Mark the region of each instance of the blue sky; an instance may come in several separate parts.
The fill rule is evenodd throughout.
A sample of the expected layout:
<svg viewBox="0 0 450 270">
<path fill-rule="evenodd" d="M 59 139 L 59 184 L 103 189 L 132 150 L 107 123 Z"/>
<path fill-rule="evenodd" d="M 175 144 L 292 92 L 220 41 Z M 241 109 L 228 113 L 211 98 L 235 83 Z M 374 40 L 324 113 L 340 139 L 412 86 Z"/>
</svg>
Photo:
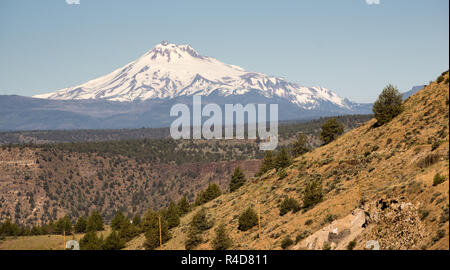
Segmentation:
<svg viewBox="0 0 450 270">
<path fill-rule="evenodd" d="M 0 5 L 0 94 L 31 95 L 53 91 L 83 83 L 89 80 L 108 73 L 136 59 L 162 40 L 180 44 L 189 44 L 203 55 L 212 56 L 224 62 L 241 66 L 248 70 L 280 76 L 303 85 L 326 87 L 340 95 L 359 102 L 373 102 L 386 84 L 391 83 L 398 86 L 401 91 L 409 90 L 412 86 L 428 83 L 449 67 L 449 0 L 380 0 L 378 4 L 368 5 L 365 0 L 245 1 L 206 1 L 80 0 L 80 4 L 67 5 L 66 0 L 1 0 Z"/>
</svg>

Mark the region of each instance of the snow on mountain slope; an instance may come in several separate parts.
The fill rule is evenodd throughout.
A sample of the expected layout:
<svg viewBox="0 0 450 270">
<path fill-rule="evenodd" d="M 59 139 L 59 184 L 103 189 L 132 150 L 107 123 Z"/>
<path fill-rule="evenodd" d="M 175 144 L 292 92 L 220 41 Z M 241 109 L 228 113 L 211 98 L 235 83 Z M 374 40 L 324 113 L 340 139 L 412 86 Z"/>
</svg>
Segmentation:
<svg viewBox="0 0 450 270">
<path fill-rule="evenodd" d="M 350 110 L 354 103 L 340 97 L 331 91 L 320 87 L 303 87 L 297 84 L 288 82 L 281 78 L 269 76 L 261 73 L 246 71 L 240 67 L 223 63 L 213 58 L 202 56 L 189 45 L 177 45 L 163 41 L 138 59 L 111 73 L 78 86 L 67 88 L 55 92 L 33 96 L 37 98 L 64 100 L 99 99 L 124 102 L 174 98 L 179 96 L 202 95 L 208 95 L 215 91 L 223 96 L 236 95 L 242 95 L 251 91 L 256 91 L 268 98 L 275 96 L 286 99 L 304 109 L 314 109 L 324 102 L 332 104 L 340 108 Z"/>
</svg>

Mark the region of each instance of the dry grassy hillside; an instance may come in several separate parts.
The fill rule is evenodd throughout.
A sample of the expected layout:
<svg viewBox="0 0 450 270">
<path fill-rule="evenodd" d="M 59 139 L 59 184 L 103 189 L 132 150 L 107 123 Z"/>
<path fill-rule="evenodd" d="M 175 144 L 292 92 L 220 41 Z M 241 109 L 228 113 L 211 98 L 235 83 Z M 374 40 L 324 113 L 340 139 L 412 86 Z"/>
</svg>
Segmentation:
<svg viewBox="0 0 450 270">
<path fill-rule="evenodd" d="M 233 241 L 233 249 L 280 249 L 282 239 L 289 237 L 296 242 L 291 248 L 298 249 L 345 249 L 350 241 L 355 240 L 355 249 L 363 249 L 368 240 L 378 240 L 382 249 L 449 249 L 449 183 L 448 179 L 449 161 L 449 96 L 447 72 L 439 82 L 434 82 L 404 102 L 404 111 L 390 122 L 380 127 L 375 127 L 375 118 L 343 135 L 328 145 L 316 149 L 295 160 L 287 170 L 288 176 L 281 181 L 273 170 L 259 178 L 254 178 L 236 192 L 225 194 L 204 205 L 215 225 L 203 234 L 204 242 L 198 249 L 211 249 L 211 240 L 214 236 L 214 230 L 221 222 L 225 223 Z M 279 216 L 279 205 L 286 195 L 301 201 L 305 183 L 310 179 L 321 179 L 324 195 L 323 201 L 310 210 Z M 262 238 L 258 238 L 258 225 L 245 232 L 238 231 L 238 217 L 246 207 L 257 205 L 261 210 L 261 228 Z M 163 245 L 163 249 L 183 249 L 190 222 L 198 207 L 182 218 L 180 225 L 172 230 L 172 239 Z M 145 237 L 141 236 L 128 244 L 130 249 L 141 249 Z M 445 182 L 433 186 L 433 178 L 438 172 L 445 177 Z"/>
</svg>

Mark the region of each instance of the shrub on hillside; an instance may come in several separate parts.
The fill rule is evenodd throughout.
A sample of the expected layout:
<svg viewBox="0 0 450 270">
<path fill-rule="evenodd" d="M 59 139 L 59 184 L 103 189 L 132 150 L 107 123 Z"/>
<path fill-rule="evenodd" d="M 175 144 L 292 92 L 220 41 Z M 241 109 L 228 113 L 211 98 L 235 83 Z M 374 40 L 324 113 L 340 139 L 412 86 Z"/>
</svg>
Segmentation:
<svg viewBox="0 0 450 270">
<path fill-rule="evenodd" d="M 309 236 L 312 233 L 308 230 L 304 230 L 297 234 L 295 241 L 296 244 L 300 242 L 302 240 Z"/>
<path fill-rule="evenodd" d="M 440 184 L 444 182 L 445 180 L 445 176 L 443 176 L 438 173 L 436 173 L 433 179 L 433 186 L 435 186 Z"/>
<path fill-rule="evenodd" d="M 291 211 L 294 213 L 298 212 L 300 209 L 301 208 L 299 203 L 294 199 L 289 197 L 286 197 L 280 205 L 280 216 L 282 216 Z"/>
<path fill-rule="evenodd" d="M 285 169 L 286 168 L 284 168 L 280 169 L 280 170 L 277 175 L 278 175 L 279 179 L 283 179 L 287 177 L 287 173 Z"/>
<path fill-rule="evenodd" d="M 402 104 L 403 100 L 402 95 L 397 88 L 390 84 L 385 87 L 375 102 L 373 106 L 373 110 L 375 117 L 377 120 L 377 125 L 381 126 L 382 125 L 389 122 L 395 117 L 401 113 L 403 109 Z"/>
<path fill-rule="evenodd" d="M 312 208 L 323 200 L 323 194 L 321 182 L 318 180 L 309 180 L 311 181 L 307 182 L 306 186 L 303 192 L 303 198 L 302 196 L 303 204 L 303 208 L 308 209 Z"/>
<path fill-rule="evenodd" d="M 258 218 L 257 213 L 252 209 L 254 208 L 248 207 L 239 217 L 239 222 L 238 220 L 239 226 L 238 224 L 238 229 L 242 231 L 246 231 L 250 229 L 258 224 Z"/>
<path fill-rule="evenodd" d="M 329 214 L 329 212 L 324 218 L 322 221 L 321 226 L 322 224 L 322 226 L 330 223 L 334 221 L 337 217 L 337 216 L 333 214 Z"/>
<path fill-rule="evenodd" d="M 350 241 L 347 245 L 347 250 L 353 250 L 356 246 L 357 243 L 356 240 L 354 240 Z"/>
<path fill-rule="evenodd" d="M 281 245 L 282 249 L 284 249 L 284 250 L 288 248 L 294 244 L 293 240 L 288 236 L 287 236 L 282 240 Z"/>
<path fill-rule="evenodd" d="M 321 133 L 320 131 L 319 137 L 323 142 L 324 144 L 328 144 L 333 141 L 344 132 L 344 127 L 336 118 L 332 118 L 328 120 L 322 125 Z"/>
</svg>

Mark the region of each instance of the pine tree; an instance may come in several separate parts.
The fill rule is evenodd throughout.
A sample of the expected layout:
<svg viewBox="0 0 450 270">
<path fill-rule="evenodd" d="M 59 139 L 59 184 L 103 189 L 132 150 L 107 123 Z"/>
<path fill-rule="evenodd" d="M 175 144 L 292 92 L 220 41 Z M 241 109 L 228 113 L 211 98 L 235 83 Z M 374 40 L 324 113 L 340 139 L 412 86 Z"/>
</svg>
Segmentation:
<svg viewBox="0 0 450 270">
<path fill-rule="evenodd" d="M 207 212 L 205 208 L 202 208 L 194 215 L 192 220 L 191 222 L 191 226 L 197 231 L 202 232 L 209 229 L 213 226 L 213 223 L 207 219 Z"/>
<path fill-rule="evenodd" d="M 309 151 L 309 149 L 307 145 L 307 138 L 305 134 L 301 133 L 300 133 L 297 138 L 297 141 L 293 144 L 292 151 L 292 155 L 295 157 L 301 156 Z"/>
<path fill-rule="evenodd" d="M 275 158 L 272 151 L 266 151 L 266 153 L 262 162 L 259 170 L 256 176 L 260 176 L 272 169 L 275 168 Z"/>
<path fill-rule="evenodd" d="M 221 223 L 218 227 L 215 232 L 216 233 L 215 237 L 212 242 L 213 249 L 216 250 L 225 250 L 229 249 L 232 245 L 232 241 L 227 232 L 225 224 Z"/>
<path fill-rule="evenodd" d="M 141 216 L 137 214 L 133 217 L 132 222 L 133 226 L 136 234 L 142 233 L 144 231 L 143 228 L 141 217 Z"/>
<path fill-rule="evenodd" d="M 80 241 L 80 249 L 85 250 L 102 250 L 103 240 L 102 236 L 101 238 L 98 237 L 96 232 L 94 231 L 88 231 L 83 237 Z"/>
<path fill-rule="evenodd" d="M 222 193 L 219 186 L 217 184 L 213 183 L 211 184 L 209 184 L 207 188 L 203 191 L 200 192 L 197 196 L 195 201 L 195 205 L 200 205 L 210 201 L 220 196 Z"/>
<path fill-rule="evenodd" d="M 344 132 L 344 126 L 339 122 L 338 122 L 336 118 L 332 118 L 328 120 L 322 125 L 322 129 L 321 132 L 319 136 L 322 141 L 323 141 L 325 145 L 333 141 Z"/>
<path fill-rule="evenodd" d="M 253 209 L 254 208 L 248 207 L 239 217 L 238 223 L 239 221 L 238 229 L 242 231 L 246 231 L 250 229 L 258 224 L 258 217 L 256 213 Z"/>
<path fill-rule="evenodd" d="M 123 214 L 120 211 L 116 213 L 114 217 L 111 221 L 111 228 L 114 230 L 120 230 L 120 227 L 124 221 L 125 218 Z"/>
<path fill-rule="evenodd" d="M 40 227 L 34 226 L 31 229 L 30 234 L 33 235 L 39 235 L 43 234 L 42 231 L 42 229 Z M 0 231 L 0 236 L 2 235 Z M 0 226 L 1 228 L 1 224 L 0 222 Z"/>
<path fill-rule="evenodd" d="M 186 240 L 185 241 L 185 247 L 188 251 L 193 249 L 198 245 L 203 242 L 202 233 L 207 230 L 211 228 L 213 225 L 213 223 L 207 220 L 207 213 L 205 208 L 202 208 L 194 215 L 191 221 L 189 229 Z"/>
<path fill-rule="evenodd" d="M 129 218 L 125 216 L 122 222 L 119 227 L 120 227 L 119 234 L 120 238 L 126 241 L 128 241 L 132 239 L 139 234 L 139 228 L 133 224 L 131 222 Z"/>
<path fill-rule="evenodd" d="M 125 241 L 119 237 L 119 235 L 114 229 L 105 240 L 102 245 L 103 250 L 119 250 L 125 248 Z"/>
<path fill-rule="evenodd" d="M 171 201 L 168 207 L 166 215 L 166 218 L 169 230 L 170 229 L 176 227 L 180 224 L 180 221 L 179 210 L 176 204 L 172 201 Z"/>
<path fill-rule="evenodd" d="M 246 180 L 245 174 L 243 172 L 240 167 L 239 165 L 235 170 L 231 177 L 231 179 L 229 187 L 230 192 L 234 192 L 235 191 L 245 184 Z"/>
<path fill-rule="evenodd" d="M 382 91 L 378 98 L 375 102 L 373 106 L 373 110 L 375 117 L 377 120 L 377 125 L 381 126 L 382 125 L 390 121 L 395 117 L 400 114 L 403 110 L 402 104 L 403 100 L 402 94 L 398 90 L 394 85 L 388 84 Z"/>
<path fill-rule="evenodd" d="M 84 217 L 80 217 L 76 223 L 74 227 L 75 232 L 78 233 L 84 233 L 86 232 L 87 224 L 87 219 Z"/>
<path fill-rule="evenodd" d="M 277 155 L 275 161 L 275 165 L 278 171 L 279 170 L 288 167 L 292 162 L 290 157 L 286 149 L 286 148 L 283 147 L 279 153 Z"/>
<path fill-rule="evenodd" d="M 182 216 L 189 212 L 191 209 L 191 207 L 188 200 L 186 196 L 184 196 L 178 201 L 177 205 L 180 215 Z"/>
<path fill-rule="evenodd" d="M 57 233 L 61 234 L 65 233 L 66 234 L 70 234 L 72 230 L 72 224 L 69 217 L 67 215 L 58 220 L 55 225 L 56 231 Z"/>
<path fill-rule="evenodd" d="M 12 222 L 8 218 L 1 226 L 0 231 L 0 235 L 11 236 L 18 236 L 19 234 L 19 229 L 18 225 Z"/>
<path fill-rule="evenodd" d="M 134 226 L 140 226 L 141 224 L 141 217 L 137 214 L 133 217 L 132 222 Z"/>
<path fill-rule="evenodd" d="M 157 213 L 152 210 L 148 210 L 144 217 L 143 222 L 143 227 L 145 234 L 146 239 L 143 246 L 147 249 L 154 249 L 159 247 L 160 243 L 159 222 L 158 217 L 161 216 L 161 227 L 162 243 L 167 242 L 171 237 L 168 228 L 167 221 L 162 217 L 161 213 Z"/>
<path fill-rule="evenodd" d="M 98 210 L 94 210 L 89 217 L 87 221 L 87 231 L 99 231 L 104 230 L 103 219 L 99 211 Z"/>
<path fill-rule="evenodd" d="M 185 249 L 187 250 L 191 250 L 203 242 L 203 238 L 202 237 L 201 232 L 200 232 L 191 226 L 188 231 L 188 233 L 185 242 Z"/>
</svg>

